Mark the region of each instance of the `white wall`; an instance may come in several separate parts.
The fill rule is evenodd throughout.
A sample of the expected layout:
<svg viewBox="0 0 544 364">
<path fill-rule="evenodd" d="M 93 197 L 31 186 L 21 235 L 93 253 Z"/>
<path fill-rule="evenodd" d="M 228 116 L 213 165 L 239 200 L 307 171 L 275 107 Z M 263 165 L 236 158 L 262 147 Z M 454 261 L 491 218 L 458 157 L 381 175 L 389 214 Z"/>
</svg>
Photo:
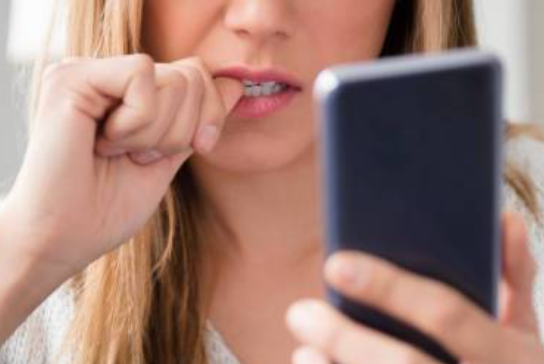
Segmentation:
<svg viewBox="0 0 544 364">
<path fill-rule="evenodd" d="M 25 135 L 23 125 L 21 108 L 14 105 L 22 105 L 21 101 L 17 99 L 14 82 L 14 68 L 5 62 L 6 58 L 5 53 L 6 49 L 7 29 L 9 9 L 9 1 L 0 0 L 0 196 L 8 190 L 17 171 L 23 155 Z"/>
<path fill-rule="evenodd" d="M 55 26 L 52 30 L 52 42 L 48 45 L 49 49 L 49 53 L 56 56 L 60 55 L 62 49 L 65 42 L 65 33 L 60 31 L 65 24 L 57 20 L 63 19 L 60 12 L 55 13 L 55 3 L 58 3 L 57 9 L 62 7 L 63 1 L 53 0 L 11 0 L 9 31 L 10 36 L 8 40 L 8 58 L 13 62 L 31 62 L 35 58 L 37 53 L 42 51 L 49 35 L 49 31 L 51 20 L 56 13 L 58 15 L 55 22 Z"/>
<path fill-rule="evenodd" d="M 544 44 L 540 38 L 544 33 L 544 4 L 542 0 L 476 0 L 476 12 L 481 42 L 484 46 L 497 52 L 502 56 L 506 67 L 506 113 L 508 117 L 518 121 L 535 121 L 544 122 L 544 111 L 542 103 L 542 95 L 544 87 Z"/>
<path fill-rule="evenodd" d="M 544 42 L 543 38 L 544 34 L 544 1 L 540 0 L 533 0 L 529 2 L 528 18 L 530 30 L 529 34 L 530 44 L 529 50 L 532 55 L 529 60 L 530 64 L 530 71 L 536 82 L 532 82 L 531 87 L 531 102 L 535 119 L 544 124 Z"/>
</svg>

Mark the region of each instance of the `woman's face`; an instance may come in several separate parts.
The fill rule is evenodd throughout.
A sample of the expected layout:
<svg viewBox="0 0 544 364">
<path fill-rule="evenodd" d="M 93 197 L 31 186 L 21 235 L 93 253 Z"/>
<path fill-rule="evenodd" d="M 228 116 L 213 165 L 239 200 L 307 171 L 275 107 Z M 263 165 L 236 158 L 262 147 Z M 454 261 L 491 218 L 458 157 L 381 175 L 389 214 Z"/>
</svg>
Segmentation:
<svg viewBox="0 0 544 364">
<path fill-rule="evenodd" d="M 230 66 L 243 66 L 255 70 L 278 68 L 297 78 L 302 88 L 286 107 L 262 117 L 230 116 L 215 150 L 205 157 L 199 156 L 197 162 L 210 163 L 217 167 L 239 172 L 268 171 L 286 166 L 311 155 L 314 150 L 316 137 L 316 124 L 312 94 L 313 83 L 319 71 L 333 64 L 376 58 L 380 54 L 394 6 L 395 0 L 152 0 L 145 1 L 144 22 L 144 47 L 159 62 L 170 62 L 178 59 L 197 56 L 202 59 L 212 73 Z"/>
</svg>

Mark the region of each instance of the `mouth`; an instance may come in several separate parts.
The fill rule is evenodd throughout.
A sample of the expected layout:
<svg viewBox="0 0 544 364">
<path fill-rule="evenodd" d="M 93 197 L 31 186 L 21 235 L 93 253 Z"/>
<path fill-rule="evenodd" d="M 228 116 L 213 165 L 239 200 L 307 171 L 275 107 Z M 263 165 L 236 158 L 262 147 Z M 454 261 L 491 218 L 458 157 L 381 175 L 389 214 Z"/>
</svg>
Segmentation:
<svg viewBox="0 0 544 364">
<path fill-rule="evenodd" d="M 262 118 L 285 108 L 290 104 L 293 98 L 303 90 L 302 82 L 293 75 L 285 71 L 279 69 L 251 70 L 247 68 L 238 66 L 224 69 L 214 73 L 214 77 L 227 77 L 239 80 L 244 86 L 244 95 L 231 114 L 241 118 Z"/>
</svg>

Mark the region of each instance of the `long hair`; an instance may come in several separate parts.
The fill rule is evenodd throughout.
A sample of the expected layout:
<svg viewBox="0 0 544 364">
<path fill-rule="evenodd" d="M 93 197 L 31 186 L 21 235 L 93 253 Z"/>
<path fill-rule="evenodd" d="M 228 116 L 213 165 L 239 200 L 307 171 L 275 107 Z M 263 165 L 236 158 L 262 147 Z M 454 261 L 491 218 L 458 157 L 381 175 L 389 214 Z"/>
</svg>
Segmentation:
<svg viewBox="0 0 544 364">
<path fill-rule="evenodd" d="M 76 302 L 75 315 L 67 343 L 74 363 L 83 364 L 145 364 L 155 362 L 163 364 L 207 364 L 205 347 L 206 329 L 198 277 L 202 261 L 197 227 L 195 218 L 198 195 L 188 167 L 182 167 L 155 214 L 140 232 L 115 251 L 99 259 L 73 280 Z M 432 52 L 461 47 L 475 46 L 477 42 L 472 0 L 411 0 L 397 1 L 381 56 L 411 53 Z M 109 57 L 142 52 L 141 39 L 143 0 L 70 0 L 68 4 L 66 57 Z M 513 165 L 506 165 L 504 179 L 536 216 L 538 208 L 534 190 L 529 179 Z M 509 125 L 505 137 L 505 141 L 520 132 L 518 127 Z"/>
</svg>

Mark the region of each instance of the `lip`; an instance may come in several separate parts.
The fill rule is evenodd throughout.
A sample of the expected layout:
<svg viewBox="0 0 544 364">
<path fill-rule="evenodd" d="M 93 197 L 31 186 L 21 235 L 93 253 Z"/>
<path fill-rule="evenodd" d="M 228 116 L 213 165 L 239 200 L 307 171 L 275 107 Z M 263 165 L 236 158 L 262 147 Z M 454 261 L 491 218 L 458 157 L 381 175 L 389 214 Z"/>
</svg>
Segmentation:
<svg viewBox="0 0 544 364">
<path fill-rule="evenodd" d="M 272 81 L 284 83 L 298 90 L 298 91 L 302 90 L 302 82 L 296 77 L 288 72 L 278 68 L 258 69 L 253 69 L 243 66 L 234 66 L 219 70 L 213 74 L 214 78 L 221 77 L 227 77 L 237 79 L 241 81 L 246 80 L 258 83 L 268 82 L 272 82 Z"/>
<path fill-rule="evenodd" d="M 233 109 L 232 114 L 235 117 L 243 119 L 254 119 L 263 118 L 271 115 L 287 107 L 298 93 L 297 89 L 291 88 L 284 92 L 272 96 L 252 98 L 253 97 L 243 97 Z"/>
<path fill-rule="evenodd" d="M 245 66 L 238 65 L 219 70 L 213 74 L 213 78 L 222 77 L 226 77 L 238 80 L 241 82 L 245 80 L 257 83 L 272 82 L 272 81 L 288 84 L 288 89 L 279 94 L 265 97 L 243 97 L 234 108 L 232 112 L 233 116 L 244 119 L 254 119 L 266 117 L 279 111 L 285 108 L 291 103 L 293 99 L 302 89 L 302 82 L 296 77 L 288 72 L 278 68 L 258 69 L 252 69 Z"/>
</svg>

